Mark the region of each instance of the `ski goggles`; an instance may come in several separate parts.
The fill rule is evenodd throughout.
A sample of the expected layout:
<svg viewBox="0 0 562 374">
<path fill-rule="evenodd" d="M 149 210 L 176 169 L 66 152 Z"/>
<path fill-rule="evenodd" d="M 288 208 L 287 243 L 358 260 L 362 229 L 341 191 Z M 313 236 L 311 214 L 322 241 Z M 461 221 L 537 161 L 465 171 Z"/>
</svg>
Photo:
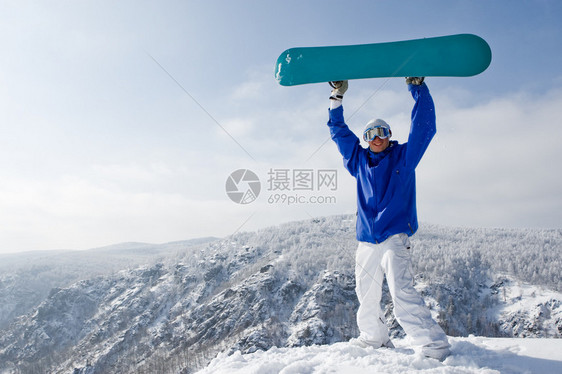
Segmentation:
<svg viewBox="0 0 562 374">
<path fill-rule="evenodd" d="M 388 138 L 390 135 L 390 129 L 386 127 L 382 126 L 375 126 L 377 127 L 372 127 L 365 130 L 363 134 L 363 139 L 367 142 L 369 142 L 378 137 L 382 139 Z"/>
</svg>

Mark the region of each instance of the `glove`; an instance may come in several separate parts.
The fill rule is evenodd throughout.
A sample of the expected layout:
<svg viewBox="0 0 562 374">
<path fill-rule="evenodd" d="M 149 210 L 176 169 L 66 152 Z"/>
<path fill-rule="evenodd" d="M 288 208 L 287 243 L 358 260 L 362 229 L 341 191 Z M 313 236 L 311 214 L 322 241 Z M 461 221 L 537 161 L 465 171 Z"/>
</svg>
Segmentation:
<svg viewBox="0 0 562 374">
<path fill-rule="evenodd" d="M 406 84 L 421 85 L 424 81 L 424 77 L 406 77 Z"/>
<path fill-rule="evenodd" d="M 334 89 L 331 92 L 330 100 L 337 100 L 341 101 L 343 98 L 344 93 L 347 91 L 348 87 L 348 82 L 349 81 L 345 80 L 343 81 L 339 81 L 329 82 L 330 86 Z"/>
</svg>

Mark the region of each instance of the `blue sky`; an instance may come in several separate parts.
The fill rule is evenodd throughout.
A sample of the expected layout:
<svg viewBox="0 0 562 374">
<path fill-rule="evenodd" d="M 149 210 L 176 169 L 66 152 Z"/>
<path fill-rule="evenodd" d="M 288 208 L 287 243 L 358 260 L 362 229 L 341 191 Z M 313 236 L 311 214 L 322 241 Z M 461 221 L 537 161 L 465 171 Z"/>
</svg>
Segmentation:
<svg viewBox="0 0 562 374">
<path fill-rule="evenodd" d="M 274 63 L 280 53 L 289 47 L 373 43 L 471 32 L 488 40 L 494 57 L 489 69 L 475 78 L 427 78 L 437 109 L 438 133 L 418 169 L 418 209 L 420 221 L 457 226 L 561 228 L 562 220 L 562 181 L 557 164 L 561 159 L 562 67 L 562 2 L 537 1 L 275 1 L 122 1 L 3 1 L 0 23 L 0 253 L 44 249 L 83 249 L 126 241 L 163 242 L 206 236 L 227 236 L 238 230 L 253 230 L 283 222 L 355 211 L 354 180 L 347 174 L 326 129 L 328 86 L 319 84 L 281 88 L 273 79 Z M 352 81 L 344 103 L 350 127 L 358 132 L 370 118 L 381 117 L 391 124 L 395 138 L 403 143 L 407 138 L 412 101 L 401 78 Z M 338 180 L 336 190 L 282 191 L 268 190 L 270 172 L 335 170 Z M 225 183 L 231 171 L 249 168 L 259 176 L 262 186 L 259 198 L 249 205 L 233 203 L 225 193 Z M 280 192 L 292 197 L 335 198 L 335 203 L 271 203 Z"/>
</svg>

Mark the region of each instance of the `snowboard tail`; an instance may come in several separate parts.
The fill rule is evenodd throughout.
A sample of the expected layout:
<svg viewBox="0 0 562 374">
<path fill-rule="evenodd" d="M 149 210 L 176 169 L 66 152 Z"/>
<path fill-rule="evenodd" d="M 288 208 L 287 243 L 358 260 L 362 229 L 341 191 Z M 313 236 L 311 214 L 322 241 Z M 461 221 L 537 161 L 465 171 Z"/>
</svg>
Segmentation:
<svg viewBox="0 0 562 374">
<path fill-rule="evenodd" d="M 473 34 L 460 34 L 446 36 L 393 42 L 342 46 L 310 47 L 291 48 L 283 52 L 276 61 L 275 76 L 280 85 L 287 86 L 343 80 L 390 77 L 423 76 L 449 76 L 464 77 L 477 75 L 487 69 L 491 61 L 491 49 L 485 40 Z"/>
</svg>

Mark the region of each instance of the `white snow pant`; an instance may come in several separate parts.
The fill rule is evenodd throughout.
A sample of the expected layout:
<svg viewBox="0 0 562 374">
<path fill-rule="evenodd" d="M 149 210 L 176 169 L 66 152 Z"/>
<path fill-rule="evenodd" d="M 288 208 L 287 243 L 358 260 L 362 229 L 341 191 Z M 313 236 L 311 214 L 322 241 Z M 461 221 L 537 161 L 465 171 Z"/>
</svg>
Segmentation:
<svg viewBox="0 0 562 374">
<path fill-rule="evenodd" d="M 377 244 L 359 242 L 356 257 L 356 292 L 360 305 L 357 315 L 357 322 L 360 332 L 360 339 L 376 347 L 386 343 L 389 339 L 389 334 L 381 304 L 383 276 L 386 275 L 388 285 L 394 304 L 394 313 L 397 320 L 407 334 L 413 345 L 434 349 L 448 349 L 449 345 L 445 333 L 433 319 L 421 296 L 414 288 L 409 254 L 410 242 L 407 234 L 400 234 L 389 237 L 384 243 Z"/>
</svg>

